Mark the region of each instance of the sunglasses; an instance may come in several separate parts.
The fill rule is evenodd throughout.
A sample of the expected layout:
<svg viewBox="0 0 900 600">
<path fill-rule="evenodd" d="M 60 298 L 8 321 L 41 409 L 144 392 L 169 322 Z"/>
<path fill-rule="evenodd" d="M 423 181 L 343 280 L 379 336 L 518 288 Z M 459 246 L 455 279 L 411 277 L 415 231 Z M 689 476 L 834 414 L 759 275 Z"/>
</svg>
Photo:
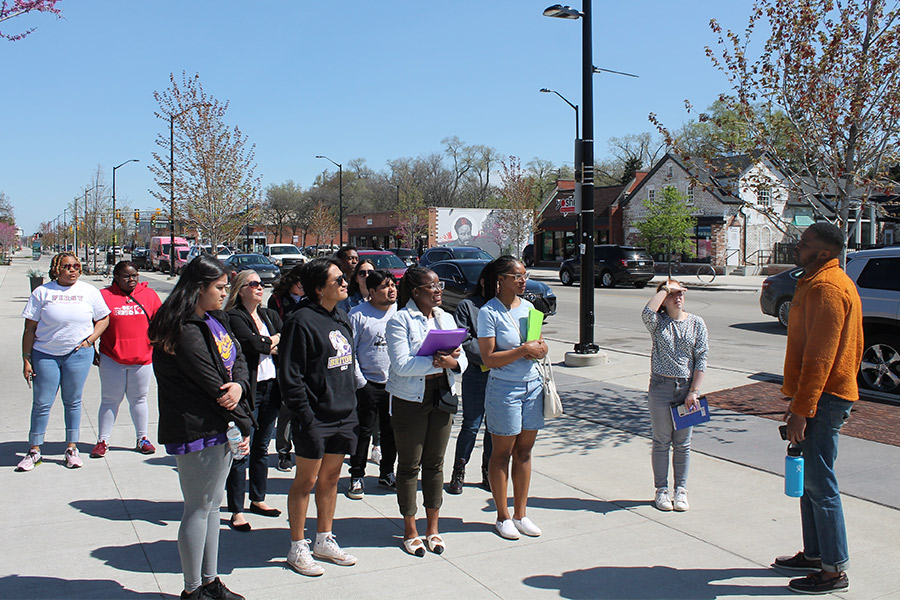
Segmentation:
<svg viewBox="0 0 900 600">
<path fill-rule="evenodd" d="M 59 266 L 59 270 L 64 270 L 81 271 L 82 267 L 78 264 L 64 264 Z"/>
<path fill-rule="evenodd" d="M 337 283 L 338 285 L 342 285 L 347 282 L 347 279 L 345 275 L 340 275 L 335 279 L 333 283 Z"/>
<path fill-rule="evenodd" d="M 365 277 L 366 277 L 375 270 L 362 270 L 358 272 L 358 276 Z"/>
<path fill-rule="evenodd" d="M 259 288 L 261 288 L 263 285 L 261 281 L 251 281 L 247 283 L 246 282 L 245 287 L 249 287 L 254 289 Z"/>
</svg>

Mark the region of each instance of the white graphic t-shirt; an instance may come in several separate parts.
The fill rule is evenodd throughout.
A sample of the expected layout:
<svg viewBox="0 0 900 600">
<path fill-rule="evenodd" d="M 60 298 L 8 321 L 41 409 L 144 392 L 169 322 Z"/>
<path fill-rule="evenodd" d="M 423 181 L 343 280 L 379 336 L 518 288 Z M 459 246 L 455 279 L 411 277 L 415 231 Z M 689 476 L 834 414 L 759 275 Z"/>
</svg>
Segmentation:
<svg viewBox="0 0 900 600">
<path fill-rule="evenodd" d="M 68 287 L 64 287 L 54 280 L 37 288 L 32 294 L 22 314 L 24 318 L 38 322 L 33 349 L 53 356 L 62 356 L 71 352 L 86 338 L 92 334 L 94 327 L 93 322 L 102 319 L 111 312 L 98 289 L 88 283 L 79 281 Z"/>
</svg>

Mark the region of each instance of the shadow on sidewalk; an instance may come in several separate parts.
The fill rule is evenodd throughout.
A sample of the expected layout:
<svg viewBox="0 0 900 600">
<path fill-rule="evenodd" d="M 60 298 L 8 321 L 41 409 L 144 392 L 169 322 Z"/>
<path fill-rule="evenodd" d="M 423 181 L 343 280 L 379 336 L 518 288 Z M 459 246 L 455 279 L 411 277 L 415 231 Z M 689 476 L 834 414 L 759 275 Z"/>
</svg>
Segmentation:
<svg viewBox="0 0 900 600">
<path fill-rule="evenodd" d="M 141 499 L 94 499 L 78 500 L 70 502 L 70 506 L 89 516 L 115 521 L 143 521 L 157 525 L 164 526 L 173 522 L 180 522 L 183 510 L 183 503 L 179 501 L 153 501 Z"/>
<path fill-rule="evenodd" d="M 614 500 L 606 501 L 597 499 L 579 498 L 572 497 L 554 498 L 528 496 L 528 507 L 556 510 L 579 511 L 584 511 L 596 514 L 606 514 L 620 510 L 627 510 L 640 506 L 649 506 L 654 503 L 649 500 Z M 493 512 L 497 509 L 492 499 L 488 499 L 481 512 Z M 509 508 L 512 508 L 512 498 L 508 498 Z M 441 521 L 443 530 L 444 517 Z"/>
<path fill-rule="evenodd" d="M 777 320 L 771 320 L 773 321 L 746 323 L 735 323 L 728 326 L 731 328 L 769 334 L 778 335 L 786 337 L 787 333 L 787 329 L 781 325 Z"/>
<path fill-rule="evenodd" d="M 177 598 L 179 596 L 155 592 L 138 592 L 125 588 L 117 582 L 109 580 L 67 580 L 59 578 L 11 575 L 0 578 L 0 594 L 4 598 L 12 599 L 17 598 L 27 598 L 32 600 L 81 599 L 113 598 L 130 600 L 139 599 L 143 600 Z"/>
<path fill-rule="evenodd" d="M 561 576 L 543 575 L 524 578 L 523 583 L 534 588 L 558 590 L 561 597 L 574 600 L 605 599 L 628 600 L 652 600 L 662 598 L 673 600 L 711 600 L 727 596 L 795 596 L 788 590 L 786 579 L 783 584 L 759 586 L 742 584 L 711 583 L 736 578 L 763 577 L 767 578 L 782 577 L 769 569 L 759 568 L 729 569 L 680 569 L 664 566 L 640 567 L 624 567 L 602 566 L 587 569 L 564 572 Z"/>
</svg>

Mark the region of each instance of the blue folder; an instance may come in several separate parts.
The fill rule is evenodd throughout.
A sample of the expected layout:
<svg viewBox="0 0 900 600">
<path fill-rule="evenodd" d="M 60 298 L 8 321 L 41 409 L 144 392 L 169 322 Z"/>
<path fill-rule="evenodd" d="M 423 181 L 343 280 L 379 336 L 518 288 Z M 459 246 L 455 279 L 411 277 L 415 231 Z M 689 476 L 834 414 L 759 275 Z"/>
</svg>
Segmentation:
<svg viewBox="0 0 900 600">
<path fill-rule="evenodd" d="M 692 411 L 688 412 L 684 404 L 673 405 L 671 409 L 674 426 L 676 430 L 682 429 L 702 423 L 710 421 L 710 416 L 708 404 L 706 398 L 703 397 L 699 399 L 699 408 L 696 408 Z"/>
</svg>

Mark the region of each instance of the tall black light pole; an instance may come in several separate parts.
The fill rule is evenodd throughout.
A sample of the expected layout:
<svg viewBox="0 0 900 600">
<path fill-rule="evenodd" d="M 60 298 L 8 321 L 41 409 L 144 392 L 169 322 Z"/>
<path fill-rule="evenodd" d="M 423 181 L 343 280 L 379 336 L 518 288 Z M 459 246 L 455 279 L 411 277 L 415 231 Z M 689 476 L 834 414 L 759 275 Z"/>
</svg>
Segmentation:
<svg viewBox="0 0 900 600">
<path fill-rule="evenodd" d="M 342 182 L 342 165 L 323 155 L 318 155 L 314 158 L 327 160 L 339 168 L 339 245 L 343 248 L 343 205 Z"/>
<path fill-rule="evenodd" d="M 210 106 L 210 103 L 194 103 L 178 113 L 169 115 L 170 119 L 170 245 L 170 268 L 169 273 L 170 277 L 174 277 L 175 273 L 175 215 L 174 211 L 175 201 L 174 160 L 174 123 L 175 119 L 181 116 L 194 108 Z"/>
<path fill-rule="evenodd" d="M 600 348 L 594 342 L 594 201 L 593 180 L 594 162 L 593 141 L 593 111 L 592 80 L 593 70 L 592 55 L 591 0 L 585 0 L 583 12 L 559 4 L 551 6 L 543 11 L 544 16 L 569 19 L 582 19 L 582 117 L 581 170 L 582 176 L 580 225 L 581 237 L 579 248 L 581 256 L 579 342 L 574 348 L 576 354 L 597 354 Z"/>
<path fill-rule="evenodd" d="M 115 249 L 118 243 L 117 240 L 117 230 L 116 219 L 117 215 L 116 210 L 116 170 L 121 167 L 131 162 L 139 162 L 139 159 L 130 159 L 112 168 L 112 202 L 113 224 L 113 259 L 115 262 Z"/>
<path fill-rule="evenodd" d="M 85 189 L 84 194 L 85 218 L 84 220 L 85 224 L 85 228 L 87 228 L 88 209 L 88 193 L 98 188 L 100 186 L 95 184 L 95 186 Z M 89 265 L 89 258 L 88 251 L 89 253 L 88 243 L 87 239 L 85 239 L 85 265 Z M 75 203 L 75 207 L 76 223 L 77 221 L 77 202 L 78 198 L 76 196 Z M 75 249 L 75 253 L 77 256 L 77 246 Z M 95 220 L 97 217 L 95 214 Z"/>
</svg>

